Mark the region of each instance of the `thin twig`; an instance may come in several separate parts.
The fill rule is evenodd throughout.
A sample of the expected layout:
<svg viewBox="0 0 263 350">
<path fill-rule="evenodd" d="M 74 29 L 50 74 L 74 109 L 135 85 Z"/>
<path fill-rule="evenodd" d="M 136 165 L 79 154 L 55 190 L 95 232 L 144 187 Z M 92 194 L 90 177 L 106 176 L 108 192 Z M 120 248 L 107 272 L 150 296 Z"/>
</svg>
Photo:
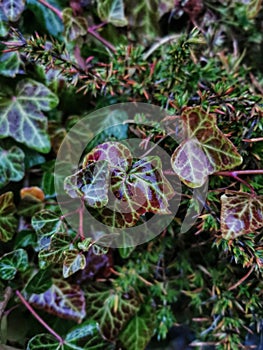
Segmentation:
<svg viewBox="0 0 263 350">
<path fill-rule="evenodd" d="M 154 51 L 155 51 L 161 46 L 170 41 L 172 41 L 176 40 L 180 38 L 180 35 L 178 34 L 174 34 L 167 36 L 163 38 L 153 45 L 148 51 L 144 53 L 143 58 L 143 60 L 145 60 L 150 56 L 151 56 Z"/>
<path fill-rule="evenodd" d="M 251 268 L 245 276 L 239 280 L 239 281 L 229 288 L 228 287 L 228 291 L 230 291 L 234 289 L 244 282 L 250 275 L 253 271 L 254 269 L 253 265 Z"/>
<path fill-rule="evenodd" d="M 30 312 L 45 328 L 59 341 L 60 345 L 64 344 L 64 342 L 63 338 L 59 335 L 49 326 L 46 323 L 35 311 L 25 299 L 19 291 L 17 289 L 16 294 L 21 301 Z"/>
</svg>

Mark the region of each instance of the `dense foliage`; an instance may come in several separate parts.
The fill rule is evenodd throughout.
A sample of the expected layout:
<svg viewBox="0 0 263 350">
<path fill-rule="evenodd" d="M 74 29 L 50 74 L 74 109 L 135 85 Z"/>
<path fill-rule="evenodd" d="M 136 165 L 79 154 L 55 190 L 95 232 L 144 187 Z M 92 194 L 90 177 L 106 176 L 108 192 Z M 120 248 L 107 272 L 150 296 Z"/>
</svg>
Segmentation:
<svg viewBox="0 0 263 350">
<path fill-rule="evenodd" d="M 263 64 L 263 18 L 262 1 L 200 0 L 177 1 L 171 0 L 2 0 L 0 4 L 0 87 L 0 348 L 4 350 L 103 349 L 141 350 L 146 349 L 180 349 L 190 343 L 193 348 L 238 349 L 253 346 L 262 349 L 263 319 L 262 290 L 263 240 Z M 132 121 L 124 112 L 106 114 L 97 134 L 90 128 L 78 128 L 75 140 L 90 140 L 76 170 L 71 168 L 71 142 L 64 144 L 67 149 L 63 170 L 68 169 L 69 177 L 55 179 L 54 170 L 62 141 L 72 127 L 86 118 L 92 127 L 92 112 L 104 107 L 126 102 L 152 104 L 161 108 L 160 119 L 154 122 L 148 114 L 135 114 Z M 154 239 L 136 246 L 132 238 L 121 247 L 107 247 L 107 237 L 85 221 L 85 210 L 101 222 L 117 231 L 139 226 L 154 216 L 164 217 L 170 213 L 170 202 L 177 195 L 172 185 L 174 177 L 183 184 L 180 206 L 171 223 Z M 77 201 L 81 205 L 65 215 L 58 204 L 55 181 L 63 183 L 67 201 Z M 169 172 L 163 169 L 163 158 L 148 154 L 153 144 L 165 150 L 171 159 Z M 145 156 L 137 160 L 132 149 L 124 140 L 137 138 Z M 195 224 L 185 227 L 184 217 L 196 216 Z M 79 227 L 73 228 L 66 219 L 71 214 Z M 117 200 L 110 210 L 106 207 L 113 195 Z M 209 187 L 204 199 L 201 190 L 206 183 Z M 180 336 L 171 334 L 177 327 L 183 332 Z M 198 195 L 204 210 L 199 212 Z"/>
</svg>

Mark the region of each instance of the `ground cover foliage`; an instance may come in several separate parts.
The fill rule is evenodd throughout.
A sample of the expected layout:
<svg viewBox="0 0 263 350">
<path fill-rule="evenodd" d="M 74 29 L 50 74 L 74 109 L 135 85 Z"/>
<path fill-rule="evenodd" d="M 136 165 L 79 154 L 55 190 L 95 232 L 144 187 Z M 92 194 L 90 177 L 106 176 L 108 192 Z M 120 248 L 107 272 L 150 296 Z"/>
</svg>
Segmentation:
<svg viewBox="0 0 263 350">
<path fill-rule="evenodd" d="M 262 349 L 263 311 L 262 307 L 263 225 L 263 126 L 262 1 L 194 0 L 182 1 L 70 0 L 2 0 L 0 4 L 0 87 L 0 349 L 50 349 L 112 349 L 135 350 L 166 348 L 182 349 L 191 343 L 191 348 L 229 349 L 252 348 Z M 179 209 L 170 225 L 156 238 L 135 248 L 104 248 L 83 232 L 83 208 L 74 213 L 79 219 L 79 230 L 75 231 L 69 226 L 57 203 L 54 182 L 54 164 L 62 140 L 73 125 L 94 110 L 121 102 L 143 102 L 161 107 L 170 117 L 171 126 L 180 117 L 186 139 L 178 143 L 165 135 L 161 120 L 151 129 L 139 124 L 147 116 L 135 115 L 134 125 L 123 123 L 123 114 L 106 115 L 101 127 L 105 130 L 94 138 L 75 173 L 63 180 L 69 198 L 80 198 L 94 216 L 106 224 L 119 228 L 133 227 L 152 215 L 166 215 L 169 211 L 169 202 L 175 195 L 168 179 L 176 176 L 182 183 L 183 193 Z M 156 143 L 171 155 L 171 171 L 162 173 L 162 159 L 148 156 L 133 162 L 132 151 L 119 141 L 131 137 L 139 138 L 146 152 L 148 141 Z M 203 210 L 190 230 L 182 233 L 181 226 L 195 189 L 201 187 L 207 180 L 209 184 Z M 104 208 L 109 199 L 109 189 L 127 210 L 120 216 Z M 206 167 L 198 171 L 199 154 L 205 155 Z M 178 326 L 182 334 L 172 337 L 171 330 Z M 140 194 L 131 200 L 129 190 Z M 79 129 L 79 138 L 87 137 Z M 110 128 L 119 121 L 119 127 Z M 169 132 L 177 133 L 175 126 Z"/>
</svg>

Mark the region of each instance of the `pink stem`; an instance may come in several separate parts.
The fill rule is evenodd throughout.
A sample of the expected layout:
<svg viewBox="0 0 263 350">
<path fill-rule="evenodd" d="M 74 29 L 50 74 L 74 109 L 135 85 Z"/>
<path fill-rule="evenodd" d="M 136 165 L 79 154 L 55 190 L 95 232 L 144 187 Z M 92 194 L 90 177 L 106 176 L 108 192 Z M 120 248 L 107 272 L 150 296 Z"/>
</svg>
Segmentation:
<svg viewBox="0 0 263 350">
<path fill-rule="evenodd" d="M 64 341 L 61 336 L 60 336 L 49 326 L 46 323 L 34 310 L 30 305 L 25 299 L 19 291 L 17 289 L 16 294 L 19 298 L 21 301 L 30 312 L 45 328 L 58 340 L 61 345 L 65 342 Z"/>
<path fill-rule="evenodd" d="M 61 11 L 60 11 L 56 8 L 47 2 L 48 1 L 42 0 L 37 0 L 41 3 L 46 7 L 50 9 L 52 11 L 62 20 L 62 15 Z"/>
<path fill-rule="evenodd" d="M 227 171 L 220 171 L 213 174 L 214 175 L 231 176 L 246 175 L 252 175 L 263 174 L 263 170 L 259 169 L 261 170 L 245 170 Z"/>
</svg>

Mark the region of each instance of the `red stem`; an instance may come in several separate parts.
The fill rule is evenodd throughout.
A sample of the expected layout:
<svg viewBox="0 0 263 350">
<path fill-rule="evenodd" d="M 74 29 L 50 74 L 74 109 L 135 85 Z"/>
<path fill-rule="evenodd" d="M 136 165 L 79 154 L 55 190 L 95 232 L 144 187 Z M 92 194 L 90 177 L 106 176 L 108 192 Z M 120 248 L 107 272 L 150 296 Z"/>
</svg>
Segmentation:
<svg viewBox="0 0 263 350">
<path fill-rule="evenodd" d="M 25 299 L 19 291 L 17 289 L 16 294 L 19 298 L 21 301 L 30 312 L 45 328 L 59 341 L 60 345 L 64 344 L 64 342 L 63 338 L 56 333 L 51 327 L 47 325 L 45 321 L 39 316 Z"/>
<path fill-rule="evenodd" d="M 113 52 L 115 52 L 116 51 L 114 46 L 109 42 L 98 34 L 95 30 L 96 29 L 97 29 L 101 26 L 99 25 L 95 26 L 93 26 L 89 28 L 88 29 L 88 33 L 98 40 L 99 41 L 104 45 Z M 55 13 L 61 20 L 63 19 L 62 12 L 50 4 L 45 0 L 37 0 L 41 3 Z M 104 25 L 104 23 L 100 25 Z"/>
</svg>

